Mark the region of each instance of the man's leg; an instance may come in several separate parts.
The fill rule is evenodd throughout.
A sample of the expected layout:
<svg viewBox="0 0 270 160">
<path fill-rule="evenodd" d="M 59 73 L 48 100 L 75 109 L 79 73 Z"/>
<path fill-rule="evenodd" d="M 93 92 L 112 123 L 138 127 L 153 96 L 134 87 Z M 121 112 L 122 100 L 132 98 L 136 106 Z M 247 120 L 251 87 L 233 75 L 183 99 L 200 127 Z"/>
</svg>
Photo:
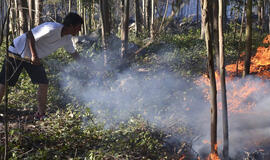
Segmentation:
<svg viewBox="0 0 270 160">
<path fill-rule="evenodd" d="M 46 111 L 47 97 L 48 88 L 48 84 L 39 84 L 38 92 L 37 93 L 38 109 L 38 114 L 41 116 L 45 115 Z"/>
</svg>

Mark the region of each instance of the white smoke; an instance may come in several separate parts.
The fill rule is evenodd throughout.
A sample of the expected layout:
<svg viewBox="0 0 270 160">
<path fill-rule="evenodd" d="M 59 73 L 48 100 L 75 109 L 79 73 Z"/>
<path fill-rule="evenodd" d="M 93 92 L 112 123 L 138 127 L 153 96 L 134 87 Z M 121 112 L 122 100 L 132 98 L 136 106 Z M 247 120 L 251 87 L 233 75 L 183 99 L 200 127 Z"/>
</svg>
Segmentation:
<svg viewBox="0 0 270 160">
<path fill-rule="evenodd" d="M 201 87 L 196 86 L 193 82 L 193 79 L 186 79 L 173 72 L 169 72 L 168 69 L 156 70 L 150 66 L 134 64 L 132 67 L 120 72 L 115 64 L 109 64 L 104 68 L 101 54 L 97 59 L 93 58 L 89 63 L 81 62 L 76 62 L 66 67 L 62 75 L 62 86 L 68 88 L 68 92 L 81 100 L 90 107 L 92 112 L 96 114 L 98 120 L 106 122 L 106 127 L 110 127 L 120 122 L 127 121 L 133 114 L 140 114 L 148 121 L 155 124 L 164 130 L 169 130 L 171 126 L 186 126 L 190 129 L 188 141 L 192 142 L 195 150 L 199 152 L 210 152 L 210 144 L 203 143 L 203 139 L 210 141 L 210 105 L 207 101 Z M 266 87 L 256 91 L 250 97 L 256 104 L 254 108 L 247 113 L 233 113 L 229 115 L 229 124 L 230 150 L 231 156 L 235 156 L 239 151 L 249 150 L 250 146 L 261 147 L 255 142 L 266 140 L 270 141 L 270 107 L 269 92 L 265 93 L 262 89 L 269 89 L 269 83 L 257 78 L 249 78 L 250 84 L 255 85 L 249 87 L 258 87 L 263 83 Z M 175 59 L 171 59 L 175 54 L 173 50 L 169 52 L 164 51 L 164 54 L 155 59 L 161 64 L 165 64 L 169 61 L 175 62 Z M 219 109 L 218 120 L 218 131 L 219 151 L 222 151 L 222 118 L 221 112 Z M 232 81 L 227 84 L 227 91 L 233 88 L 236 82 L 240 87 L 247 80 L 243 79 L 242 80 Z M 245 106 L 240 107 L 245 109 Z"/>
</svg>

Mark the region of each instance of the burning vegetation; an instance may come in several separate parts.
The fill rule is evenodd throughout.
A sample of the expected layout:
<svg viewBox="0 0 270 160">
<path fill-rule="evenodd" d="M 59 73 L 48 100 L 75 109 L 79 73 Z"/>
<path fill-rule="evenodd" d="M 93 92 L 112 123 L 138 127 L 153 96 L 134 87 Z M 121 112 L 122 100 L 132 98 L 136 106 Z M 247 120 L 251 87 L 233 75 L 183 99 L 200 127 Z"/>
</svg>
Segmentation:
<svg viewBox="0 0 270 160">
<path fill-rule="evenodd" d="M 264 136 L 266 137 L 261 137 L 254 135 L 252 129 L 256 130 L 262 126 L 262 130 L 269 134 L 270 132 L 269 125 L 264 126 L 265 122 L 261 121 L 263 124 L 258 124 L 257 122 L 260 116 L 265 117 L 263 112 L 269 103 L 265 103 L 269 97 L 270 91 L 270 86 L 269 82 L 270 78 L 270 45 L 269 47 L 270 39 L 270 34 L 263 39 L 263 45 L 258 47 L 255 55 L 251 58 L 250 73 L 251 75 L 245 78 L 240 78 L 243 71 L 244 65 L 244 60 L 239 60 L 236 63 L 227 65 L 226 68 L 227 75 L 226 79 L 227 89 L 227 98 L 229 118 L 232 121 L 237 120 L 241 120 L 232 123 L 242 123 L 242 126 L 234 127 L 237 126 L 231 123 L 231 130 L 232 136 L 235 136 L 233 130 L 236 129 L 243 128 L 240 134 L 244 132 L 244 130 L 253 134 L 251 139 L 247 142 L 239 141 L 241 143 L 242 150 L 245 150 L 245 154 L 244 159 L 254 159 L 258 160 L 269 159 L 270 154 L 269 135 Z M 206 100 L 210 100 L 209 87 L 210 84 L 207 75 L 204 75 L 194 82 L 199 86 L 202 86 L 205 97 Z M 218 99 L 218 104 L 219 112 L 221 112 L 220 87 L 220 79 L 219 74 L 217 71 L 215 75 L 217 83 Z M 207 159 L 219 159 L 218 154 L 211 153 Z M 242 59 L 245 54 L 244 52 L 239 56 Z M 256 121 L 256 123 L 248 122 L 249 121 Z M 244 124 L 242 120 L 242 118 L 246 121 Z M 236 148 L 233 146 L 234 142 L 232 142 L 232 148 Z M 261 130 L 256 132 L 260 134 Z M 267 109 L 267 113 L 269 113 L 269 109 Z M 234 117 L 243 117 L 241 118 L 236 118 Z M 220 142 L 217 146 L 222 144 Z M 239 139 L 245 139 L 244 137 Z"/>
</svg>

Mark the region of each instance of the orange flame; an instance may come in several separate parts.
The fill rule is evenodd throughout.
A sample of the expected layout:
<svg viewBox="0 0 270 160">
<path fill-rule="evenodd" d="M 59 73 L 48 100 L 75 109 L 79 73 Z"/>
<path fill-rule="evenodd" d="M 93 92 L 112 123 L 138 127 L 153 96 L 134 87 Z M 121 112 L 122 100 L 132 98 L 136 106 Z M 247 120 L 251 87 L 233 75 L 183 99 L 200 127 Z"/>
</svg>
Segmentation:
<svg viewBox="0 0 270 160">
<path fill-rule="evenodd" d="M 210 153 L 207 159 L 208 160 L 220 160 L 220 159 L 217 153 L 218 146 L 216 143 L 215 145 L 214 149 L 215 147 L 215 152 L 214 153 Z"/>
<path fill-rule="evenodd" d="M 179 160 L 184 160 L 185 159 L 185 155 L 182 155 Z"/>
<path fill-rule="evenodd" d="M 237 65 L 235 64 L 231 64 L 226 66 L 226 70 L 228 74 L 228 77 L 226 77 L 227 91 L 227 98 L 228 110 L 229 114 L 232 113 L 249 113 L 256 105 L 252 98 L 253 94 L 259 91 L 263 90 L 264 93 L 269 92 L 269 89 L 265 89 L 266 86 L 264 82 L 257 82 L 247 78 L 246 80 L 241 79 L 235 77 L 236 73 L 236 69 Z M 257 48 L 257 53 L 251 58 L 250 73 L 262 79 L 266 79 L 270 80 L 270 65 L 270 46 L 266 48 L 262 46 Z M 196 84 L 204 87 L 203 92 L 205 95 L 207 100 L 210 100 L 209 88 L 210 84 L 209 80 L 207 75 L 203 75 L 199 80 L 195 81 Z M 238 74 L 241 74 L 244 68 L 244 61 L 238 61 Z M 216 83 L 218 92 L 220 89 L 220 76 L 216 71 L 215 75 L 217 83 Z M 270 44 L 270 34 L 262 42 Z M 221 103 L 218 98 L 218 108 L 221 109 Z M 244 52 L 240 55 L 243 57 L 245 53 Z"/>
</svg>

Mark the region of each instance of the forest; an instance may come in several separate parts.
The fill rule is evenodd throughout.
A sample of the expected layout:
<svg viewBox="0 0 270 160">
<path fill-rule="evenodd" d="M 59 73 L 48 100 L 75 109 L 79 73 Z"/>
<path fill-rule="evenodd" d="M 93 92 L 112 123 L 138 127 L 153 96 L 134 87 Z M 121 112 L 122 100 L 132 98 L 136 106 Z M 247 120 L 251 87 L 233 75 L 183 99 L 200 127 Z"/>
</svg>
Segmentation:
<svg viewBox="0 0 270 160">
<path fill-rule="evenodd" d="M 266 0 L 118 0 L 112 1 L 104 0 L 0 0 L 0 65 L 4 67 L 4 60 L 8 55 L 8 47 L 13 44 L 13 39 L 46 22 L 54 22 L 63 23 L 64 17 L 71 12 L 79 14 L 84 22 L 78 35 L 72 37 L 72 41 L 81 58 L 75 59 L 62 47 L 41 61 L 45 68 L 49 81 L 46 116 L 42 119 L 34 119 L 33 116 L 38 109 L 38 85 L 32 83 L 28 73 L 23 70 L 15 87 L 5 86 L 5 93 L 0 105 L 0 159 L 58 160 L 118 160 L 122 159 L 137 160 L 270 160 L 270 46 L 270 1 Z"/>
</svg>

